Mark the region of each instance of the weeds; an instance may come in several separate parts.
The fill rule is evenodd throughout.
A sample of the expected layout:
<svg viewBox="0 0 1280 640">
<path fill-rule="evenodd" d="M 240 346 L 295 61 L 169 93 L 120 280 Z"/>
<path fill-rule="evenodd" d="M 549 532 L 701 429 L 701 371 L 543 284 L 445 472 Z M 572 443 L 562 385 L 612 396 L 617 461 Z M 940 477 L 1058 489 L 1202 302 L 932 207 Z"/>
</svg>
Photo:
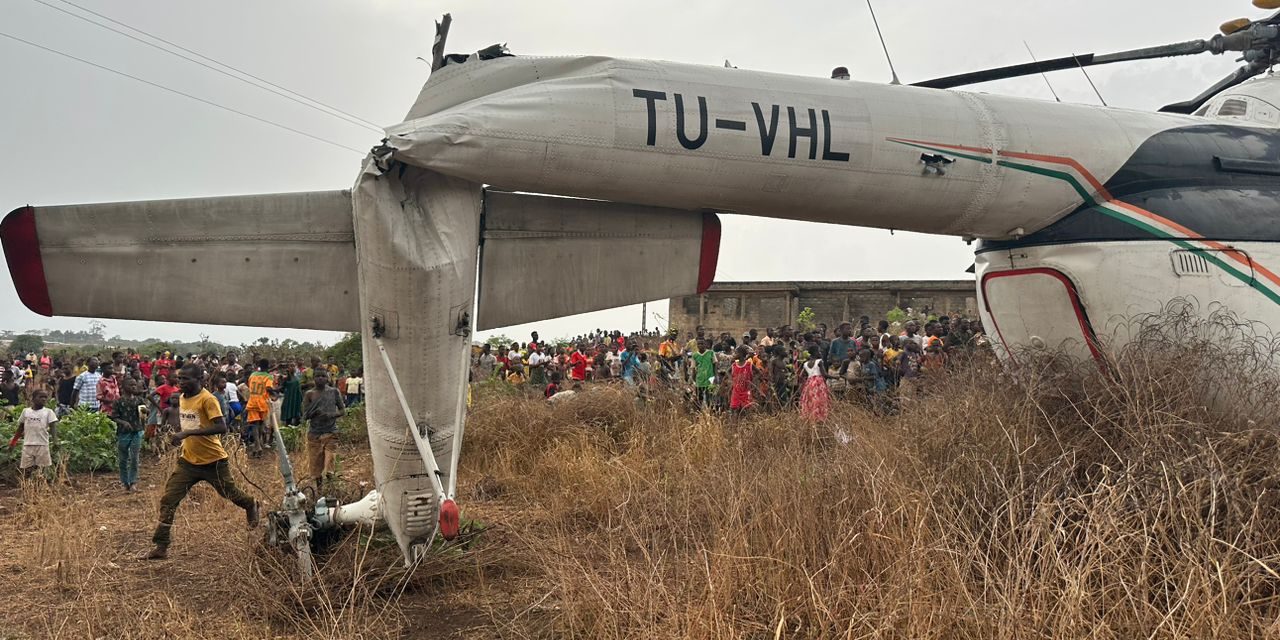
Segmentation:
<svg viewBox="0 0 1280 640">
<path fill-rule="evenodd" d="M 657 400 L 640 405 L 622 388 L 594 388 L 556 405 L 481 386 L 469 420 L 459 501 L 467 521 L 484 520 L 489 530 L 466 546 L 442 546 L 410 573 L 385 533 L 354 532 L 322 557 L 315 582 L 300 586 L 292 577 L 293 560 L 245 532 L 237 509 L 199 486 L 179 511 L 173 560 L 156 565 L 133 562 L 155 518 L 155 495 L 121 497 L 90 481 L 83 490 L 32 485 L 2 501 L 15 537 L 0 568 L 39 610 L 7 613 L 4 623 L 38 638 L 262 637 L 891 638 L 1275 638 L 1280 610 L 1280 421 L 1272 342 L 1221 314 L 1202 320 L 1173 307 L 1128 325 L 1137 342 L 1105 350 L 1103 367 L 1042 354 L 1021 354 L 1015 370 L 978 359 L 922 381 L 922 393 L 888 417 L 838 402 L 826 424 L 812 426 L 793 414 L 755 415 L 736 422 Z M 272 461 L 249 462 L 232 442 L 232 462 L 267 503 L 278 498 L 279 480 Z M 368 479 L 368 455 L 348 449 L 343 470 L 351 484 Z M 143 484 L 161 482 L 166 469 L 145 468 Z M 853 436 L 847 446 L 835 437 L 837 429 Z"/>
<path fill-rule="evenodd" d="M 595 391 L 565 406 L 495 399 L 474 414 L 463 469 L 489 493 L 520 498 L 538 518 L 521 532 L 559 607 L 554 630 L 570 637 L 927 637 L 949 638 L 1106 637 L 1255 637 L 1268 633 L 1280 613 L 1280 479 L 1277 417 L 1270 343 L 1219 314 L 1203 320 L 1175 310 L 1133 322 L 1138 341 L 1108 354 L 1105 375 L 1095 365 L 1028 353 L 1015 372 L 979 361 L 927 380 L 924 395 L 887 419 L 855 406 L 839 405 L 826 425 L 813 428 L 792 415 L 761 415 L 736 424 L 712 415 L 687 416 L 667 408 L 639 410 L 607 391 Z M 831 435 L 837 427 L 855 436 L 850 446 L 840 446 Z M 588 427 L 584 411 L 609 418 Z"/>
</svg>

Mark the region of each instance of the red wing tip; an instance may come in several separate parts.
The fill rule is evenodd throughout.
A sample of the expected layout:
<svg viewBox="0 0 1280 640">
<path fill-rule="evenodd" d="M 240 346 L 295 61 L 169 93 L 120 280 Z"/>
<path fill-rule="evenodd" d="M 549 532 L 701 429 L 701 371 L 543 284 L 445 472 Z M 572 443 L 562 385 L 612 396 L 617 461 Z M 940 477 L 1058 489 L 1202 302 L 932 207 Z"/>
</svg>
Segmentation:
<svg viewBox="0 0 1280 640">
<path fill-rule="evenodd" d="M 0 240 L 14 285 L 20 299 L 27 308 L 40 315 L 49 316 L 53 314 L 36 228 L 34 207 L 26 206 L 11 211 L 0 223 Z"/>
<path fill-rule="evenodd" d="M 439 515 L 440 535 L 447 540 L 453 540 L 459 535 L 460 529 L 460 511 L 455 501 L 451 499 L 445 499 L 441 505 Z"/>
<path fill-rule="evenodd" d="M 718 260 L 718 255 L 721 237 L 721 226 L 718 216 L 714 213 L 708 212 L 703 214 L 703 222 L 700 260 L 697 287 L 697 294 L 701 294 L 708 290 L 714 281 Z"/>
</svg>

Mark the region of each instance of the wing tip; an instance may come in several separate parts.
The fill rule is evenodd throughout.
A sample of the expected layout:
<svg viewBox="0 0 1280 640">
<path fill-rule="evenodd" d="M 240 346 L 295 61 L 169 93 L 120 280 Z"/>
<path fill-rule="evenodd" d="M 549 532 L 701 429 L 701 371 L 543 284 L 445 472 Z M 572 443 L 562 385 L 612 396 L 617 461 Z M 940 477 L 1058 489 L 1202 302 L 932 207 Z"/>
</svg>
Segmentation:
<svg viewBox="0 0 1280 640">
<path fill-rule="evenodd" d="M 0 240 L 14 285 L 20 299 L 27 308 L 40 315 L 49 316 L 53 314 L 36 228 L 34 207 L 26 206 L 11 211 L 0 223 Z"/>
<path fill-rule="evenodd" d="M 697 289 L 697 294 L 701 294 L 708 290 L 714 281 L 717 266 L 719 249 L 721 237 L 721 226 L 718 216 L 711 212 L 704 212 L 703 217 L 701 248 Z"/>
</svg>

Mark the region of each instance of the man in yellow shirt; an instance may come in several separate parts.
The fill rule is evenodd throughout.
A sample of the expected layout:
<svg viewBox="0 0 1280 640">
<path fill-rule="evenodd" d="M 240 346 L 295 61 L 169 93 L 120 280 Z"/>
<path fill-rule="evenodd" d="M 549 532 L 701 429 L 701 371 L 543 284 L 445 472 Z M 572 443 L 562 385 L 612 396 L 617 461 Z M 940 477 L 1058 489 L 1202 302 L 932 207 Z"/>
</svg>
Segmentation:
<svg viewBox="0 0 1280 640">
<path fill-rule="evenodd" d="M 181 395 L 179 406 L 181 430 L 172 436 L 172 445 L 181 445 L 181 454 L 166 484 L 160 505 L 160 520 L 153 536 L 154 547 L 144 559 L 166 559 L 171 539 L 171 529 L 176 511 L 180 503 L 192 487 L 202 481 L 209 483 L 219 494 L 245 510 L 247 523 L 250 528 L 256 527 L 259 519 L 257 502 L 236 487 L 231 474 L 227 454 L 221 443 L 220 436 L 228 431 L 218 400 L 201 386 L 203 372 L 198 365 L 188 364 L 179 369 L 178 378 Z"/>
</svg>

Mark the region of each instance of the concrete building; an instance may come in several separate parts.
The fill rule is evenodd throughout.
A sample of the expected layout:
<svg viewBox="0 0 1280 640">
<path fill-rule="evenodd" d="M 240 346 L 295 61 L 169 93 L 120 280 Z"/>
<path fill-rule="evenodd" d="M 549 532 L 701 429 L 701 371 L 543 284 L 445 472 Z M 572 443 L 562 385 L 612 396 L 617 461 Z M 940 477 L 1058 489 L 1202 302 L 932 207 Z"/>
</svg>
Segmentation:
<svg viewBox="0 0 1280 640">
<path fill-rule="evenodd" d="M 794 325 L 800 312 L 807 307 L 814 311 L 814 323 L 825 323 L 832 328 L 844 321 L 856 322 L 863 314 L 875 321 L 883 318 L 895 307 L 940 315 L 961 314 L 977 317 L 975 285 L 974 280 L 938 280 L 930 281 L 760 282 L 716 282 L 702 295 L 670 299 L 670 324 L 686 332 L 701 324 L 714 333 L 725 331 L 738 335 L 748 329 Z"/>
</svg>

